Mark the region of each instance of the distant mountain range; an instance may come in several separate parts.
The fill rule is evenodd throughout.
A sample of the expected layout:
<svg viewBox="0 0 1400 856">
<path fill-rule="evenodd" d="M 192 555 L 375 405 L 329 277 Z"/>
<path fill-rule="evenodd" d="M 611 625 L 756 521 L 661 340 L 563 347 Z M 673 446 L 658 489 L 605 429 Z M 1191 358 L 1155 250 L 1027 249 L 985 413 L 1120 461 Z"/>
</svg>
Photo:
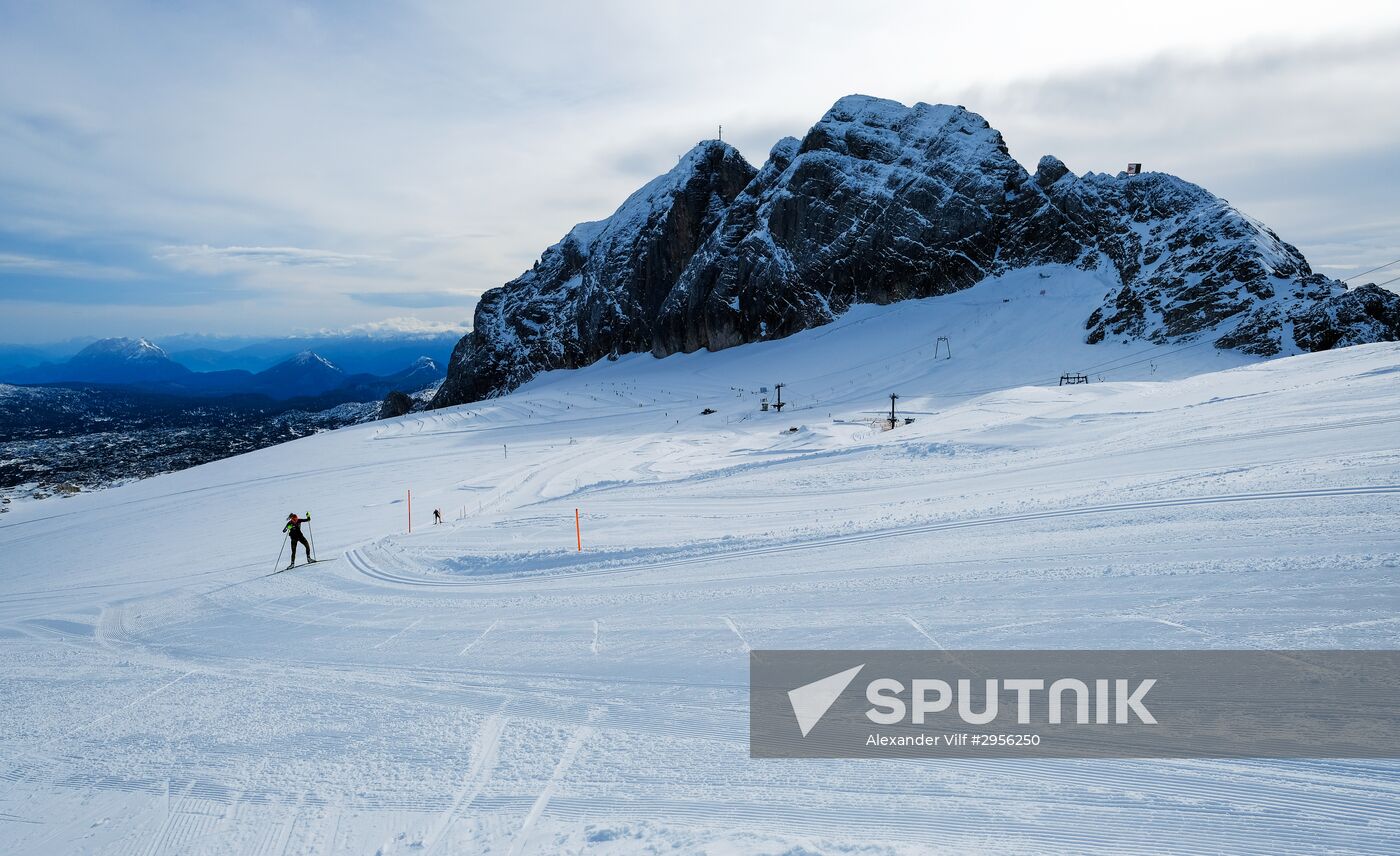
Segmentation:
<svg viewBox="0 0 1400 856">
<path fill-rule="evenodd" d="M 2 379 L 9 383 L 33 385 L 75 384 L 97 384 L 130 387 L 148 392 L 187 396 L 259 395 L 276 400 L 330 396 L 338 401 L 366 401 L 380 398 L 394 390 L 413 392 L 431 387 L 444 376 L 436 360 L 429 356 L 417 356 L 408 366 L 389 374 L 347 373 L 323 355 L 307 349 L 258 372 L 241 369 L 194 371 L 146 338 L 113 338 L 95 341 L 64 362 L 46 364 L 9 372 Z"/>
<path fill-rule="evenodd" d="M 350 374 L 366 373 L 383 375 L 395 372 L 422 356 L 431 357 L 439 366 L 444 366 L 461 332 L 423 334 L 378 334 L 340 333 L 245 341 L 232 347 L 238 340 L 208 340 L 202 337 L 182 336 L 161 340 L 172 359 L 196 371 L 218 371 L 236 369 L 258 372 L 284 361 L 291 355 L 311 350 Z"/>
<path fill-rule="evenodd" d="M 232 370 L 260 372 L 305 351 L 313 351 L 351 375 L 363 373 L 382 375 L 395 373 L 421 356 L 431 357 L 438 365 L 444 366 L 462 332 L 450 329 L 446 331 L 435 330 L 331 331 L 285 337 L 221 336 L 186 334 L 155 338 L 170 359 L 195 372 L 214 372 Z M 23 345 L 0 343 L 0 378 L 6 378 L 22 370 L 70 360 L 94 339 Z"/>
</svg>

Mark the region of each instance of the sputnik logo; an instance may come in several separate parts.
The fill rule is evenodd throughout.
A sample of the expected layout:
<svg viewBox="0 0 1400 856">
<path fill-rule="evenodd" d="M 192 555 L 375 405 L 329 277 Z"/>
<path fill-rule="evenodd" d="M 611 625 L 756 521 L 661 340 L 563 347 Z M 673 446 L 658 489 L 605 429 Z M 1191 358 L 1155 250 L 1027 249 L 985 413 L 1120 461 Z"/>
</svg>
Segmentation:
<svg viewBox="0 0 1400 856">
<path fill-rule="evenodd" d="M 865 665 L 863 664 L 801 686 L 788 692 L 790 702 L 803 737 L 807 736 Z"/>
</svg>

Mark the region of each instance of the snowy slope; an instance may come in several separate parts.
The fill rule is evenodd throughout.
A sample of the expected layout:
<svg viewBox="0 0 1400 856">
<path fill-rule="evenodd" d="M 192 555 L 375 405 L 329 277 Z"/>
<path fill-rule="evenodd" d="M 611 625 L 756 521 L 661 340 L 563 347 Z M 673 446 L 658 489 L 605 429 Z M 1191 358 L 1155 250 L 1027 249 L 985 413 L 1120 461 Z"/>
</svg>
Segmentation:
<svg viewBox="0 0 1400 856">
<path fill-rule="evenodd" d="M 829 326 L 718 353 L 626 357 L 578 371 L 545 373 L 506 398 L 340 430 L 97 494 L 23 505 L 0 525 L 0 850 L 19 853 L 1078 852 L 1385 852 L 1400 848 L 1400 763 L 1284 761 L 780 762 L 747 758 L 747 651 L 751 648 L 1397 647 L 1400 544 L 1393 522 L 1400 507 L 1400 344 L 1367 345 L 1264 362 L 1204 345 L 1088 344 L 1071 324 L 1104 297 L 1099 274 L 1050 268 L 1019 272 L 948 296 L 854 309 Z M 282 517 L 308 509 L 324 564 L 271 576 Z M 782 381 L 791 410 L 759 414 L 757 388 Z M 875 425 L 892 391 L 914 424 L 883 432 Z M 1102 383 L 1056 387 L 1063 371 L 1083 371 Z M 936 337 L 949 336 L 954 358 L 933 360 Z M 414 532 L 407 535 L 405 489 L 413 489 Z M 582 518 L 583 553 L 575 551 L 574 509 Z"/>
</svg>

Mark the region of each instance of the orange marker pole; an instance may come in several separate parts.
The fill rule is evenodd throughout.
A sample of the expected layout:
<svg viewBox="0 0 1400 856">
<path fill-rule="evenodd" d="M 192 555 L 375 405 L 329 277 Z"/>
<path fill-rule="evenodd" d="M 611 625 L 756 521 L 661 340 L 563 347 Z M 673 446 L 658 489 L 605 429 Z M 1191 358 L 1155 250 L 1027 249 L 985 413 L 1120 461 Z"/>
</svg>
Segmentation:
<svg viewBox="0 0 1400 856">
<path fill-rule="evenodd" d="M 411 501 L 411 488 L 407 492 L 407 503 L 408 525 L 408 533 L 411 534 L 412 528 Z"/>
<path fill-rule="evenodd" d="M 576 532 L 577 548 L 578 552 L 581 552 L 581 529 L 580 524 L 579 509 L 576 507 L 575 512 Z"/>
</svg>

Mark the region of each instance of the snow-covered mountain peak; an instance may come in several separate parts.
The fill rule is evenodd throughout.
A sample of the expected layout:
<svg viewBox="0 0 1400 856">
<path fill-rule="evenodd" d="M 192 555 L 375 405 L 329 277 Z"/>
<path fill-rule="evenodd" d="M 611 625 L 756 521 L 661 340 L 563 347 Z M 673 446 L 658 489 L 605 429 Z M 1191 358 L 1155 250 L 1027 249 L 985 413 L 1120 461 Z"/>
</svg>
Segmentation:
<svg viewBox="0 0 1400 856">
<path fill-rule="evenodd" d="M 789 136 L 781 139 L 771 148 L 769 156 L 770 161 L 775 160 L 789 161 L 799 153 L 802 141 L 798 138 Z"/>
<path fill-rule="evenodd" d="M 652 340 L 650 321 L 697 248 L 721 220 L 733 199 L 747 186 L 757 171 L 731 146 L 718 140 L 705 140 L 684 154 L 674 167 L 630 195 L 607 219 L 576 225 L 564 239 L 545 250 L 533 268 L 502 288 L 489 290 L 477 305 L 472 331 L 456 348 L 439 400 L 464 400 L 519 385 L 540 370 L 590 362 L 610 354 L 649 349 Z"/>
<path fill-rule="evenodd" d="M 1037 184 L 1043 188 L 1053 184 L 1071 172 L 1066 164 L 1056 156 L 1049 154 L 1040 157 L 1034 176 Z"/>
<path fill-rule="evenodd" d="M 910 107 L 891 100 L 861 95 L 840 98 L 802 140 L 802 153 L 825 151 L 866 161 L 913 166 L 936 160 L 966 161 L 973 165 L 998 156 L 1009 158 L 1002 136 L 980 116 L 960 106 L 919 102 Z"/>
<path fill-rule="evenodd" d="M 919 103 L 907 106 L 897 101 L 862 95 L 850 95 L 839 99 L 817 124 L 822 125 L 859 125 L 893 130 L 906 138 L 930 138 L 951 132 L 956 132 L 969 136 L 979 137 L 984 141 L 1000 141 L 1000 133 L 991 128 L 983 117 L 959 105 Z"/>
<path fill-rule="evenodd" d="M 78 357 L 93 358 L 114 358 L 135 361 L 168 360 L 169 356 L 162 348 L 145 338 L 114 337 L 100 340 L 89 345 L 79 352 Z"/>
<path fill-rule="evenodd" d="M 592 253 L 595 243 L 601 242 L 608 246 L 633 236 L 660 210 L 670 207 L 676 195 L 682 192 L 694 179 L 698 173 L 713 171 L 718 162 L 731 161 L 749 166 L 737 149 L 719 140 L 705 140 L 698 143 L 682 156 L 669 171 L 654 178 L 632 194 L 607 219 L 577 224 L 566 237 L 565 242 L 572 244 L 572 250 L 581 254 Z"/>
<path fill-rule="evenodd" d="M 781 139 L 758 171 L 720 141 L 705 141 L 631 196 L 608 219 L 579 225 L 524 275 L 482 297 L 471 333 L 460 342 L 435 404 L 452 404 L 507 392 L 543 369 L 582 366 L 608 355 L 649 350 L 658 357 L 778 338 L 834 321 L 853 306 L 949 294 L 1019 269 L 1066 267 L 1103 273 L 1106 289 L 1102 304 L 1076 325 L 1090 343 L 1142 339 L 1160 343 L 1208 336 L 1214 346 L 1255 355 L 1275 355 L 1400 336 L 1400 297 L 1364 285 L 1362 295 L 1311 271 L 1301 253 L 1264 226 L 1192 182 L 1164 173 L 1075 175 L 1059 158 L 1045 156 L 1033 175 L 1011 156 L 1000 133 L 965 107 L 851 95 L 839 99 L 800 140 Z"/>
<path fill-rule="evenodd" d="M 174 380 L 189 375 L 189 370 L 171 358 L 162 348 L 145 338 L 114 337 L 93 342 L 64 363 L 37 367 L 20 374 L 20 379 L 26 383 L 43 383 L 55 381 L 76 381 L 109 384 L 118 384 Z"/>
<path fill-rule="evenodd" d="M 280 390 L 295 390 L 297 394 L 314 395 L 340 386 L 345 380 L 344 373 L 328 360 L 313 351 L 305 350 L 253 376 L 263 386 Z"/>
<path fill-rule="evenodd" d="M 335 371 L 340 371 L 333 363 L 311 350 L 304 350 L 295 355 L 287 361 L 288 364 L 299 367 L 307 367 L 311 366 L 322 367 Z"/>
<path fill-rule="evenodd" d="M 443 373 L 434 359 L 428 356 L 420 356 L 404 369 L 398 373 L 394 377 L 405 380 L 416 381 L 421 378 L 429 377 L 434 379 L 442 377 Z"/>
</svg>

